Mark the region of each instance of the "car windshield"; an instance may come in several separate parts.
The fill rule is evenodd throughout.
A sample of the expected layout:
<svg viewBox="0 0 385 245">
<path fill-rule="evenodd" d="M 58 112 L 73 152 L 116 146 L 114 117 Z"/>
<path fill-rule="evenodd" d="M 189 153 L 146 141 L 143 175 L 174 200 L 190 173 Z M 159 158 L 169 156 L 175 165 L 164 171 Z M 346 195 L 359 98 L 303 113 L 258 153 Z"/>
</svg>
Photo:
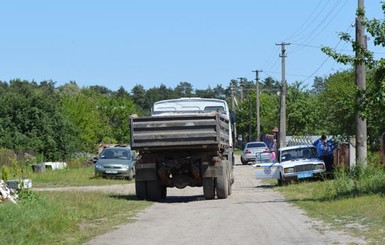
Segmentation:
<svg viewBox="0 0 385 245">
<path fill-rule="evenodd" d="M 246 147 L 247 148 L 260 148 L 267 147 L 265 143 L 261 142 L 257 142 L 253 143 L 248 143 Z"/>
<path fill-rule="evenodd" d="M 307 159 L 316 158 L 318 157 L 316 149 L 313 147 L 310 147 L 306 148 L 300 148 L 285 150 L 281 152 L 281 161 L 288 161 L 300 159 Z"/>
<path fill-rule="evenodd" d="M 130 159 L 131 155 L 129 150 L 127 149 L 126 149 L 107 148 L 102 151 L 101 156 L 102 159 Z"/>
</svg>

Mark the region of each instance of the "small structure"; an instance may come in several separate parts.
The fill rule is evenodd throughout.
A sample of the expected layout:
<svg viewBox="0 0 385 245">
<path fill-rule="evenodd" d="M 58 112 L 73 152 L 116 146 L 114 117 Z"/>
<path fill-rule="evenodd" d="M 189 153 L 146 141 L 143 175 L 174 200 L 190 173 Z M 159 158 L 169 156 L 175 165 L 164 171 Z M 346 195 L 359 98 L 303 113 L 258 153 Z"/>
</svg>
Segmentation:
<svg viewBox="0 0 385 245">
<path fill-rule="evenodd" d="M 17 190 L 24 188 L 32 188 L 32 180 L 30 179 L 10 179 L 12 180 L 7 180 L 7 186 L 12 189 Z"/>
</svg>

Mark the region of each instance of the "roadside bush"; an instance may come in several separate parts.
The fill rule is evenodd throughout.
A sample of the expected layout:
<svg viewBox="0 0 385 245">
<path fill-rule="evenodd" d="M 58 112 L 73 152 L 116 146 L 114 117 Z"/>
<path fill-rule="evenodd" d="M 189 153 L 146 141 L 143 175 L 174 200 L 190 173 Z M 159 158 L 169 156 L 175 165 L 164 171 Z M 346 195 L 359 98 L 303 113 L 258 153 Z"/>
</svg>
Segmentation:
<svg viewBox="0 0 385 245">
<path fill-rule="evenodd" d="M 9 180 L 11 175 L 11 172 L 9 167 L 4 165 L 1 168 L 1 179 L 5 181 Z"/>
<path fill-rule="evenodd" d="M 11 164 L 11 160 L 16 158 L 16 155 L 14 151 L 7 149 L 0 149 L 0 166 L 5 166 L 3 165 L 9 166 Z"/>
<path fill-rule="evenodd" d="M 38 195 L 36 193 L 29 189 L 22 188 L 19 192 L 18 190 L 19 203 L 25 204 L 29 204 L 36 203 L 39 199 Z"/>
<path fill-rule="evenodd" d="M 87 162 L 88 161 L 82 158 L 78 158 L 76 159 L 72 159 L 68 161 L 67 162 L 67 167 L 70 168 L 77 168 L 84 167 L 86 164 Z"/>
<path fill-rule="evenodd" d="M 385 194 L 385 171 L 383 166 L 377 163 L 371 163 L 366 167 L 358 165 L 350 169 L 343 167 L 339 167 L 335 169 L 334 175 L 334 179 L 329 181 L 324 182 L 320 187 L 319 192 L 315 193 L 317 197 L 322 200 L 327 200 L 343 198 L 360 196 L 370 194 Z"/>
</svg>

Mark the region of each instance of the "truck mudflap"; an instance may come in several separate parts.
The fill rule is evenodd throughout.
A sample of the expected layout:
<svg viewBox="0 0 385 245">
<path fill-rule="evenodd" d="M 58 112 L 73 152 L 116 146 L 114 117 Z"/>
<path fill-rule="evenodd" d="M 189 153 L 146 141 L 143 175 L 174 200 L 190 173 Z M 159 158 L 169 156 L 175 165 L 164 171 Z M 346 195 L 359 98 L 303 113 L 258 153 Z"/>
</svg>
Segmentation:
<svg viewBox="0 0 385 245">
<path fill-rule="evenodd" d="M 253 167 L 257 169 L 256 170 L 255 175 L 256 179 L 280 179 L 280 173 L 282 168 L 280 164 L 278 163 L 257 163 L 259 164 L 254 164 Z"/>
<path fill-rule="evenodd" d="M 208 165 L 204 165 L 203 168 L 204 168 L 203 175 L 204 178 L 212 177 L 216 177 L 224 175 L 223 174 L 223 166 L 221 165 L 214 165 L 212 166 Z"/>
<path fill-rule="evenodd" d="M 156 164 L 154 163 L 147 163 L 145 164 L 136 164 L 135 168 L 136 170 L 136 175 L 135 177 L 136 181 L 154 181 L 158 179 L 157 174 L 156 168 Z"/>
</svg>

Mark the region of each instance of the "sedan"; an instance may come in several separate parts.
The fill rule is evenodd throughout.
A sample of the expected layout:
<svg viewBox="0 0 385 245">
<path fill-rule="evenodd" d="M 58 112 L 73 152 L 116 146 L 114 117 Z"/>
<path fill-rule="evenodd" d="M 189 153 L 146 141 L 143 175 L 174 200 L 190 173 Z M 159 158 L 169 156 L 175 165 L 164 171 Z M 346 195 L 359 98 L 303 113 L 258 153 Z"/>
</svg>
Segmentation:
<svg viewBox="0 0 385 245">
<path fill-rule="evenodd" d="M 256 179 L 278 179 L 278 185 L 289 183 L 293 180 L 300 181 L 300 180 L 317 179 L 322 179 L 323 175 L 325 171 L 325 165 L 323 161 L 318 157 L 316 149 L 313 145 L 299 145 L 293 146 L 283 147 L 279 149 L 278 156 L 278 162 L 273 161 L 257 163 L 253 166 L 257 169 L 256 172 Z"/>
<path fill-rule="evenodd" d="M 241 157 L 241 161 L 243 165 L 247 164 L 250 162 L 255 162 L 256 156 L 258 154 L 264 152 L 269 152 L 269 149 L 265 142 L 259 141 L 257 142 L 248 142 L 244 148 Z"/>
<path fill-rule="evenodd" d="M 110 147 L 104 148 L 100 154 L 98 159 L 95 164 L 94 171 L 95 169 L 95 176 L 100 176 L 106 178 L 123 178 L 131 180 L 135 177 L 135 162 L 136 162 L 134 154 L 130 147 L 123 147 L 119 146 L 117 147 Z"/>
</svg>

